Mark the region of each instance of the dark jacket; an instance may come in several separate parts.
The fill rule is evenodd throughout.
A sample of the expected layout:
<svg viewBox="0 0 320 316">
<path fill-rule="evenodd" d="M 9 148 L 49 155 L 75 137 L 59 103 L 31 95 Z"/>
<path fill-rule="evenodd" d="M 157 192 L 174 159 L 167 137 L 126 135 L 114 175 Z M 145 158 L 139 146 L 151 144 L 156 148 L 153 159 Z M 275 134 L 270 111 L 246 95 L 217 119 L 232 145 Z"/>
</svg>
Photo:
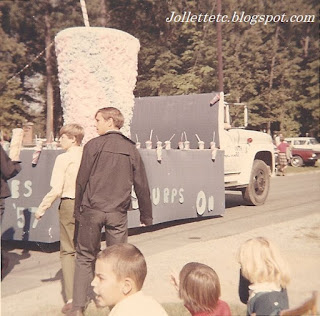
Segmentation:
<svg viewBox="0 0 320 316">
<path fill-rule="evenodd" d="M 247 316 L 251 316 L 254 312 L 256 316 L 278 316 L 282 310 L 288 309 L 289 307 L 287 291 L 286 289 L 281 289 L 281 291 L 261 292 L 258 293 L 249 300 L 247 306 Z"/>
<path fill-rule="evenodd" d="M 150 197 L 150 193 L 144 165 L 140 155 L 133 142 L 119 132 L 111 131 L 103 135 L 89 141 L 84 147 L 82 159 L 76 182 L 75 216 L 78 220 L 82 205 L 93 210 L 107 212 L 127 212 L 131 207 L 131 193 L 133 185 L 138 199 L 141 223 L 148 225 L 152 225 L 152 207 Z"/>
<path fill-rule="evenodd" d="M 11 196 L 11 194 L 7 181 L 8 180 L 12 178 L 20 172 L 21 168 L 19 163 L 11 161 L 11 160 L 0 144 L 0 174 L 1 178 L 0 189 L 0 198 L 6 198 L 10 196 Z"/>
</svg>

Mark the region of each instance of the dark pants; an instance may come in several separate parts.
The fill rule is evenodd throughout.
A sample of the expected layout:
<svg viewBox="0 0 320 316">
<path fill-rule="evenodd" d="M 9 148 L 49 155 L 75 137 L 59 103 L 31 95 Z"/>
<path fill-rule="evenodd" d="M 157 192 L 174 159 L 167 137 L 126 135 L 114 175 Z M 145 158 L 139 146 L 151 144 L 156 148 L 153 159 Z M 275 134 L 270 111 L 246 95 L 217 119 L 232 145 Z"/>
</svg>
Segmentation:
<svg viewBox="0 0 320 316">
<path fill-rule="evenodd" d="M 95 263 L 96 257 L 100 250 L 101 238 L 101 231 L 104 226 L 105 228 L 105 233 L 106 245 L 110 246 L 114 244 L 126 243 L 128 238 L 127 219 L 127 212 L 122 212 L 106 213 L 85 208 L 84 208 L 79 220 L 79 225 L 76 230 L 76 258 L 73 293 L 73 308 L 83 308 L 87 302 L 87 295 L 92 293 L 91 283 L 94 277 Z"/>
</svg>

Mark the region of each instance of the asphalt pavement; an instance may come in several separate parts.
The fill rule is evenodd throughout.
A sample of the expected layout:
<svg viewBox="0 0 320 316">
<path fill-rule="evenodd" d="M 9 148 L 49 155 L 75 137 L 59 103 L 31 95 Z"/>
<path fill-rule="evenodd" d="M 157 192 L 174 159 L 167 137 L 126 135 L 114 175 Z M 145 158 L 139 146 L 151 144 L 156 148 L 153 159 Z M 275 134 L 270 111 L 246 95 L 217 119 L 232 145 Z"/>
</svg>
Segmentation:
<svg viewBox="0 0 320 316">
<path fill-rule="evenodd" d="M 291 285 L 288 290 L 291 305 L 298 305 L 315 289 L 320 289 L 320 229 L 320 173 L 296 175 L 292 177 L 272 178 L 272 189 L 267 203 L 260 207 L 248 207 L 243 205 L 240 195 L 229 193 L 227 197 L 227 209 L 224 217 L 196 221 L 196 220 L 160 225 L 148 232 L 131 231 L 129 241 L 139 247 L 145 255 L 148 266 L 148 275 L 143 289 L 146 293 L 152 295 L 161 303 L 172 303 L 179 302 L 176 292 L 169 282 L 170 273 L 179 271 L 186 262 L 197 261 L 211 265 L 218 273 L 222 286 L 222 298 L 232 305 L 232 310 L 243 311 L 244 307 L 239 301 L 237 293 L 238 271 L 239 267 L 236 261 L 236 251 L 241 243 L 252 236 L 262 235 L 274 240 L 289 258 L 294 272 Z M 2 315 L 61 315 L 60 310 L 64 304 L 62 278 L 59 256 L 58 243 L 49 246 L 44 244 L 34 244 L 27 247 L 20 243 L 11 242 L 3 244 L 9 263 L 1 283 L 1 307 Z"/>
</svg>

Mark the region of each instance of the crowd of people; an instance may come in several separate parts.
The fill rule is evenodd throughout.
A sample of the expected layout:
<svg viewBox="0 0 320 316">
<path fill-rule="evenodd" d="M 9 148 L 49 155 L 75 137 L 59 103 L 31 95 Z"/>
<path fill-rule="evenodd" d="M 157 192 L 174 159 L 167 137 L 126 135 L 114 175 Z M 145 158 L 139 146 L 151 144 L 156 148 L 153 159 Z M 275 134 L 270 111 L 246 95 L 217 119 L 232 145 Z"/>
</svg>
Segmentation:
<svg viewBox="0 0 320 316">
<path fill-rule="evenodd" d="M 146 315 L 161 316 L 168 315 L 163 307 L 153 298 L 144 294 L 142 288 L 147 272 L 146 260 L 140 250 L 128 242 L 128 225 L 127 212 L 131 206 L 131 191 L 133 186 L 138 199 L 141 226 L 152 225 L 152 208 L 148 183 L 144 165 L 139 153 L 134 143 L 120 132 L 124 122 L 124 117 L 118 109 L 111 107 L 99 109 L 95 116 L 96 128 L 99 136 L 91 140 L 82 147 L 81 143 L 84 136 L 84 129 L 78 124 L 67 124 L 61 128 L 59 142 L 65 152 L 57 156 L 53 169 L 50 183 L 51 189 L 44 197 L 35 215 L 39 221 L 56 199 L 60 199 L 59 211 L 60 233 L 60 254 L 65 292 L 67 300 L 61 311 L 70 316 L 83 315 L 88 302 L 92 300 L 99 306 L 107 306 L 111 308 L 110 316 Z M 259 237 L 248 240 L 240 247 L 238 257 L 240 266 L 239 289 L 240 300 L 247 305 L 247 315 L 278 315 L 281 310 L 288 308 L 288 299 L 286 287 L 289 281 L 288 267 L 275 246 L 265 238 Z M 171 281 L 177 290 L 177 294 L 192 316 L 231 316 L 229 304 L 221 299 L 220 281 L 216 272 L 210 266 L 196 262 L 188 262 L 181 270 L 179 276 L 171 276 Z M 17 162 L 11 162 L 1 147 L 1 200 L 10 195 L 6 186 L 7 181 L 21 170 Z M 106 250 L 100 251 L 102 227 L 105 229 Z M 280 137 L 280 148 L 285 147 Z"/>
</svg>

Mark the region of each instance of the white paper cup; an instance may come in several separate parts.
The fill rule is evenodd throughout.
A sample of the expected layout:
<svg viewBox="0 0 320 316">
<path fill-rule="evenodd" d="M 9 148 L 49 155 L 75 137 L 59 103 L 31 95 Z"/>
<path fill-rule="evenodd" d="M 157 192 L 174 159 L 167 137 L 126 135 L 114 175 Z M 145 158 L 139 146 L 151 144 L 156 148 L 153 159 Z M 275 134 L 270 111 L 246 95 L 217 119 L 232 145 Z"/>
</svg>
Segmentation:
<svg viewBox="0 0 320 316">
<path fill-rule="evenodd" d="M 141 148 L 141 143 L 140 142 L 136 142 L 136 148 L 139 148 L 137 149 Z"/>
<path fill-rule="evenodd" d="M 183 148 L 184 150 L 184 142 L 180 141 L 178 144 L 178 148 L 182 150 Z"/>
<path fill-rule="evenodd" d="M 169 141 L 165 141 L 165 148 L 166 150 L 170 150 L 171 148 L 171 142 Z"/>
<path fill-rule="evenodd" d="M 213 142 L 210 142 L 210 148 L 213 149 L 215 148 L 215 142 L 211 141 Z"/>
<path fill-rule="evenodd" d="M 190 142 L 189 141 L 185 141 L 184 144 L 184 148 L 185 150 L 189 150 L 190 148 Z"/>
<path fill-rule="evenodd" d="M 157 141 L 157 148 L 162 148 L 162 142 L 161 141 Z"/>
<path fill-rule="evenodd" d="M 146 148 L 148 149 L 152 149 L 152 141 L 149 140 L 145 142 Z"/>
<path fill-rule="evenodd" d="M 198 147 L 201 151 L 202 149 L 203 151 L 205 144 L 203 141 L 199 141 L 198 143 Z"/>
</svg>

